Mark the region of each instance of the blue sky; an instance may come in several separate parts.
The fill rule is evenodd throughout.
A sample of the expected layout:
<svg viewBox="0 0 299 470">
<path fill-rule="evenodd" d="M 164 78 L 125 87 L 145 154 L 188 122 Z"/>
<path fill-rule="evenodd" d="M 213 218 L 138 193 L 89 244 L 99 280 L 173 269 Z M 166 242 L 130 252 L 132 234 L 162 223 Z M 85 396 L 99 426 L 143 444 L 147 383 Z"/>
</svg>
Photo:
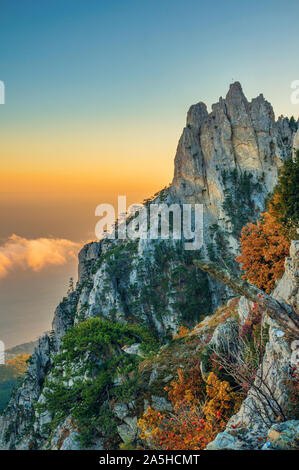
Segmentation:
<svg viewBox="0 0 299 470">
<path fill-rule="evenodd" d="M 13 126 L 20 120 L 25 127 L 43 127 L 68 119 L 74 124 L 92 123 L 93 119 L 120 124 L 122 120 L 134 119 L 141 115 L 161 121 L 168 118 L 175 124 L 184 117 L 186 106 L 202 98 L 210 104 L 226 91 L 232 79 L 241 81 L 250 98 L 262 91 L 271 99 L 278 113 L 291 113 L 293 109 L 289 99 L 291 81 L 298 78 L 298 28 L 299 4 L 295 1 L 266 0 L 245 2 L 235 1 L 187 1 L 165 0 L 137 1 L 51 0 L 29 1 L 1 0 L 0 33 L 0 77 L 7 85 L 7 108 L 4 126 Z"/>
</svg>

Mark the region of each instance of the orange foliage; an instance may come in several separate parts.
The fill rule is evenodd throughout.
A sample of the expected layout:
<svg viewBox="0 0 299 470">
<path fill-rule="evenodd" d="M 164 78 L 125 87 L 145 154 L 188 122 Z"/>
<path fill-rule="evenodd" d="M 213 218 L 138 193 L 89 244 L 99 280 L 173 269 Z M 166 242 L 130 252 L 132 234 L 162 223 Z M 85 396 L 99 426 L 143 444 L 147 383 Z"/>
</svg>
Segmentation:
<svg viewBox="0 0 299 470">
<path fill-rule="evenodd" d="M 207 444 L 215 438 L 218 432 L 222 431 L 231 415 L 236 412 L 241 403 L 240 396 L 232 391 L 227 381 L 221 382 L 213 372 L 210 373 L 206 383 L 202 380 L 198 369 L 192 368 L 184 378 L 182 371 L 178 369 L 178 380 L 172 382 L 166 389 L 174 411 L 161 413 L 149 407 L 138 423 L 141 433 L 140 437 L 150 443 L 151 447 L 156 449 L 177 450 L 197 450 L 205 448 Z"/>
<path fill-rule="evenodd" d="M 174 339 L 182 338 L 186 336 L 187 336 L 187 335 L 190 331 L 187 327 L 183 326 L 180 326 L 179 329 L 178 333 L 173 336 Z"/>
<path fill-rule="evenodd" d="M 250 223 L 243 227 L 241 234 L 241 255 L 236 258 L 237 262 L 242 263 L 242 268 L 245 273 L 242 277 L 262 289 L 268 293 L 274 288 L 275 283 L 282 275 L 284 271 L 284 261 L 289 252 L 289 243 L 282 233 L 280 224 L 276 220 L 272 213 L 264 212 L 262 218 L 256 224 Z"/>
<path fill-rule="evenodd" d="M 25 362 L 29 359 L 30 355 L 28 354 L 21 354 L 13 359 L 11 359 L 6 361 L 6 365 L 10 367 L 14 374 L 14 378 L 24 374 L 26 372 L 27 368 L 27 362 Z"/>
<path fill-rule="evenodd" d="M 166 386 L 165 389 L 168 393 L 168 397 L 175 409 L 179 404 L 184 402 L 190 406 L 193 404 L 194 405 L 204 398 L 204 391 L 205 387 L 200 372 L 199 365 L 192 367 L 186 377 L 184 377 L 182 369 L 178 369 L 178 381 L 172 381 L 169 386 Z"/>
</svg>

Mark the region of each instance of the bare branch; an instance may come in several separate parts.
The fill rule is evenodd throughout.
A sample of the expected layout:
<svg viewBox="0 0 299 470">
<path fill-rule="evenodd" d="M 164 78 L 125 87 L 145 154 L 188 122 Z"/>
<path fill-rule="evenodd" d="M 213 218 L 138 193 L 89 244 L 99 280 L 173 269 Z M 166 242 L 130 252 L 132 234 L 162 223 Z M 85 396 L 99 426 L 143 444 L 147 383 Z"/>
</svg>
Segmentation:
<svg viewBox="0 0 299 470">
<path fill-rule="evenodd" d="M 202 270 L 208 273 L 233 289 L 234 291 L 252 301 L 258 303 L 265 313 L 274 320 L 287 332 L 293 336 L 298 337 L 299 335 L 299 317 L 293 308 L 284 301 L 279 301 L 268 295 L 256 287 L 250 284 L 245 280 L 233 274 L 227 270 L 208 260 L 202 260 L 194 260 L 194 264 Z"/>
<path fill-rule="evenodd" d="M 259 365 L 257 363 L 260 356 L 260 348 L 254 346 L 254 357 L 248 360 L 248 353 L 251 349 L 245 339 L 239 338 L 238 343 L 238 352 L 235 354 L 227 354 L 214 349 L 215 357 L 214 361 L 222 366 L 225 371 L 229 374 L 240 387 L 249 392 L 251 400 L 247 399 L 244 403 L 244 406 L 251 410 L 253 419 L 259 418 L 266 424 L 277 422 L 277 419 L 284 421 L 287 419 L 280 401 L 283 392 L 279 389 L 277 375 L 270 379 L 269 374 L 273 367 L 263 368 L 263 359 Z"/>
</svg>

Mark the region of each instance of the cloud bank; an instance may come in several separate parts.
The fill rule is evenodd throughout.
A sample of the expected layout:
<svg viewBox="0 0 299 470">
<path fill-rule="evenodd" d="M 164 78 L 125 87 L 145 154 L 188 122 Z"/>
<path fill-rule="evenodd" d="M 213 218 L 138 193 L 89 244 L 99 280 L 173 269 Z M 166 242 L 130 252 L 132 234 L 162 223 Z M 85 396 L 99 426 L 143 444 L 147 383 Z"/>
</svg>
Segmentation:
<svg viewBox="0 0 299 470">
<path fill-rule="evenodd" d="M 57 266 L 65 264 L 72 258 L 76 258 L 80 244 L 66 239 L 50 238 L 26 239 L 14 234 L 2 245 L 0 245 L 0 279 L 5 277 L 12 271 L 20 269 L 29 269 L 35 271 L 39 271 L 46 267 L 55 265 Z"/>
</svg>

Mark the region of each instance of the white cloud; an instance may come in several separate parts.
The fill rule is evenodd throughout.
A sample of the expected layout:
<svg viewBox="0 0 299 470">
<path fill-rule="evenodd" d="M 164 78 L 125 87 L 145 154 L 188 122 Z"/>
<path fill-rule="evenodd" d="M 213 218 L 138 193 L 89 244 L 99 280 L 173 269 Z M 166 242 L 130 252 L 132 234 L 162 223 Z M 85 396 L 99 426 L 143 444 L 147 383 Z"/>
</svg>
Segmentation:
<svg viewBox="0 0 299 470">
<path fill-rule="evenodd" d="M 6 277 L 9 272 L 20 269 L 30 269 L 34 271 L 39 271 L 48 266 L 57 265 L 55 266 L 66 264 L 70 259 L 75 258 L 81 245 L 80 244 L 66 239 L 50 238 L 26 239 L 14 234 L 0 247 L 0 279 Z"/>
</svg>

